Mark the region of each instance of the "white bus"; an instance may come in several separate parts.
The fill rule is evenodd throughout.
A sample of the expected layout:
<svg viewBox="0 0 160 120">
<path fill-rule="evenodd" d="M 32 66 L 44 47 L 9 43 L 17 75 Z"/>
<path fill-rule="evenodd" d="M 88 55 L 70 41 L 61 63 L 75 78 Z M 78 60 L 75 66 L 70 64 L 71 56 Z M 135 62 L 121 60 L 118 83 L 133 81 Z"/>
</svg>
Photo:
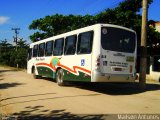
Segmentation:
<svg viewBox="0 0 160 120">
<path fill-rule="evenodd" d="M 95 82 L 133 82 L 136 76 L 135 67 L 136 61 L 137 43 L 136 34 L 133 30 L 123 27 L 115 25 L 107 24 L 96 24 L 91 26 L 86 27 L 49 38 L 30 44 L 30 49 L 28 55 L 28 60 L 27 71 L 29 74 L 33 74 L 35 78 L 41 76 L 46 77 L 55 78 L 58 84 L 63 86 L 65 81 L 72 81 Z"/>
</svg>

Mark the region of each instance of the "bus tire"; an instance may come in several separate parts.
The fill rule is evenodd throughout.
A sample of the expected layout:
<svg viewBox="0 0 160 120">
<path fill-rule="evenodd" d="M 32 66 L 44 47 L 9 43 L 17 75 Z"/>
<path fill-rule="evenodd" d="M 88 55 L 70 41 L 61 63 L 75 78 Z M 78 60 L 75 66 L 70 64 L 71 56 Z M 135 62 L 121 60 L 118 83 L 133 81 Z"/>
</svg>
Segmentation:
<svg viewBox="0 0 160 120">
<path fill-rule="evenodd" d="M 58 71 L 56 73 L 56 81 L 59 86 L 64 86 L 65 85 L 64 82 L 63 78 L 64 74 L 63 69 L 58 69 Z"/>
<path fill-rule="evenodd" d="M 39 77 L 40 76 L 36 75 L 35 70 L 35 68 L 33 68 L 33 77 L 34 79 L 38 79 Z"/>
</svg>

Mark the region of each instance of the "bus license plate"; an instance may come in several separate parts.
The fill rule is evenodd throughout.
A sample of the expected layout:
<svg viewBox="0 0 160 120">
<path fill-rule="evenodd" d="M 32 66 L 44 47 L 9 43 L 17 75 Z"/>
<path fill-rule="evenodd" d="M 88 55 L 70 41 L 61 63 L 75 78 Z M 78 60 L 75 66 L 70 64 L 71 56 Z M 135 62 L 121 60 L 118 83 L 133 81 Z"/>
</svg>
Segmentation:
<svg viewBox="0 0 160 120">
<path fill-rule="evenodd" d="M 114 68 L 114 71 L 122 71 L 122 68 Z"/>
</svg>

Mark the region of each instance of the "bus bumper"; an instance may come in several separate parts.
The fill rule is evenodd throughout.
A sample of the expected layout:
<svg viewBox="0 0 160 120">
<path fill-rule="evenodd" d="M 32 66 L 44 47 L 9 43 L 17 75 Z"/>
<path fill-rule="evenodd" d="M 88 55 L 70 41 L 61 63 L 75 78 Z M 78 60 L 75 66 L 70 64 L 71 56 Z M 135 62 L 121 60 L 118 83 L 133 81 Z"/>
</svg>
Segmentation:
<svg viewBox="0 0 160 120">
<path fill-rule="evenodd" d="M 136 75 L 130 74 L 108 74 L 104 73 L 106 74 L 96 71 L 94 71 L 92 75 L 92 79 L 91 82 L 135 82 L 135 79 Z"/>
</svg>

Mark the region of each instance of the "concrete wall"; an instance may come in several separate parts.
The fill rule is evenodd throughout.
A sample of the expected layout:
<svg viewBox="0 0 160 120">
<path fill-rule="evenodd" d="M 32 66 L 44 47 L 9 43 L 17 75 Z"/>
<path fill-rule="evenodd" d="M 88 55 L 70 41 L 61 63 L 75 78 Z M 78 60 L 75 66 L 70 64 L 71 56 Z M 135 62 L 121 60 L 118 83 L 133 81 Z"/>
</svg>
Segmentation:
<svg viewBox="0 0 160 120">
<path fill-rule="evenodd" d="M 150 67 L 150 74 L 148 75 L 149 79 L 154 80 L 158 82 L 160 82 L 160 72 L 156 72 L 152 71 L 152 64 Z"/>
<path fill-rule="evenodd" d="M 156 31 L 160 32 L 160 22 L 156 22 L 158 23 L 155 23 L 155 27 Z"/>
<path fill-rule="evenodd" d="M 156 82 L 160 82 L 160 72 L 156 72 L 152 70 L 153 66 L 153 58 L 151 56 L 150 61 L 150 74 L 148 75 L 147 76 L 148 79 L 158 81 Z"/>
</svg>

